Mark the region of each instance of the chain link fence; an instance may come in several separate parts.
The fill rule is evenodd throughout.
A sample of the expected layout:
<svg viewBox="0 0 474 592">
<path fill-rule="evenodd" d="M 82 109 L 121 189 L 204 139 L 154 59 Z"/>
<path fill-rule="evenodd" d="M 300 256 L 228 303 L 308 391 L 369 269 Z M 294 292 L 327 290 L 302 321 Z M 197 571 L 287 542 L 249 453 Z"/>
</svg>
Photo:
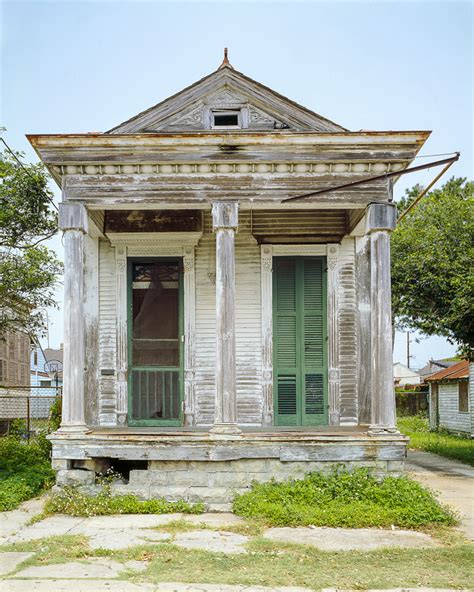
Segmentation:
<svg viewBox="0 0 474 592">
<path fill-rule="evenodd" d="M 25 425 L 26 433 L 30 434 L 46 428 L 51 414 L 51 410 L 53 406 L 62 396 L 62 387 L 50 386 L 0 386 L 0 434 L 8 434 L 17 421 L 18 420 L 24 421 Z"/>
</svg>

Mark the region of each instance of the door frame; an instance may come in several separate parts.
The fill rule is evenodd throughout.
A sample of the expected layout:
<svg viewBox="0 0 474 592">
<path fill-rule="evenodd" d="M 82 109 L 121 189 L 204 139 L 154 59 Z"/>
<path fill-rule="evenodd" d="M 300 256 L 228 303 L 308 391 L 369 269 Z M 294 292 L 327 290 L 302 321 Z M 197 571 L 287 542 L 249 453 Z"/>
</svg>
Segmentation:
<svg viewBox="0 0 474 592">
<path fill-rule="evenodd" d="M 336 243 L 325 244 L 261 244 L 261 312 L 262 334 L 262 386 L 263 392 L 262 425 L 269 427 L 274 426 L 273 367 L 273 256 L 325 256 L 327 261 L 327 322 L 328 384 L 329 426 L 335 426 L 340 425 L 340 398 L 339 323 L 339 300 L 338 296 L 339 278 L 340 245 Z"/>
<path fill-rule="evenodd" d="M 127 257 L 127 332 L 128 386 L 128 425 L 133 426 L 173 426 L 178 427 L 183 425 L 184 408 L 184 369 L 185 365 L 184 354 L 184 264 L 183 256 L 169 257 L 136 257 Z M 132 347 L 133 333 L 132 329 L 133 321 L 132 317 L 133 309 L 133 288 L 132 267 L 134 263 L 156 263 L 154 262 L 167 263 L 178 263 L 178 328 L 179 350 L 179 419 L 134 419 L 132 416 L 132 401 L 133 397 L 132 378 Z M 144 366 L 140 366 L 139 368 L 146 371 L 158 368 L 164 371 L 174 369 L 176 367 Z"/>
<path fill-rule="evenodd" d="M 128 232 L 107 233 L 107 237 L 115 253 L 115 278 L 116 292 L 115 299 L 116 321 L 116 336 L 115 351 L 117 375 L 115 389 L 115 399 L 114 420 L 111 425 L 128 425 L 128 338 L 127 326 L 128 312 L 127 257 L 182 257 L 184 264 L 184 327 L 185 345 L 184 362 L 185 366 L 184 387 L 184 426 L 194 426 L 196 421 L 195 402 L 195 321 L 196 311 L 195 250 L 202 235 L 202 230 L 198 232 L 153 232 L 149 233 L 139 232 L 128 233 Z"/>
</svg>

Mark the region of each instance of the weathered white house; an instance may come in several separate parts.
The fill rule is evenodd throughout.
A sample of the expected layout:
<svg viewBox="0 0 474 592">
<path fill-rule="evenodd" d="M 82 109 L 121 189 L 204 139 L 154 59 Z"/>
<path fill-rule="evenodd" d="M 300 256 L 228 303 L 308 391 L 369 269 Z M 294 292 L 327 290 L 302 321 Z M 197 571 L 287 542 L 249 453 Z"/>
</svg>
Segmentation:
<svg viewBox="0 0 474 592">
<path fill-rule="evenodd" d="M 413 370 L 406 365 L 396 361 L 393 365 L 393 374 L 395 387 L 396 386 L 417 385 L 421 383 L 421 376 L 417 371 Z"/>
<path fill-rule="evenodd" d="M 216 508 L 225 507 L 234 491 L 247 487 L 252 479 L 284 478 L 337 462 L 375 466 L 383 472 L 402 469 L 407 441 L 395 428 L 390 299 L 390 233 L 395 224 L 391 173 L 406 169 L 430 134 L 423 131 L 351 132 L 236 71 L 225 59 L 219 70 L 105 133 L 27 136 L 64 192 L 59 216 L 65 248 L 64 406 L 62 428 L 52 436 L 54 465 L 58 470 L 58 481 L 92 483 L 93 473 L 112 459 L 130 467 L 130 484 L 121 487 L 144 495 L 205 500 Z"/>
<path fill-rule="evenodd" d="M 426 378 L 430 389 L 429 407 L 430 413 L 430 425 L 431 429 L 443 428 L 451 432 L 468 434 L 474 437 L 474 362 L 463 360 Z"/>
</svg>

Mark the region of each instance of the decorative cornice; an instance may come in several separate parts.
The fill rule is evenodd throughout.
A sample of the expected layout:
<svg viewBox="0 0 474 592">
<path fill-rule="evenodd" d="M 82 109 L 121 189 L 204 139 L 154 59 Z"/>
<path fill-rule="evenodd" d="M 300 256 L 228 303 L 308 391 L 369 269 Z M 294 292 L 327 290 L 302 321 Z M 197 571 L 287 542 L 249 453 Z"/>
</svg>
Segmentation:
<svg viewBox="0 0 474 592">
<path fill-rule="evenodd" d="M 202 236 L 202 232 L 164 232 L 154 233 L 138 232 L 136 233 L 107 233 L 106 235 L 113 246 L 126 245 L 130 247 L 137 246 L 142 247 L 169 248 L 179 249 L 182 253 L 185 247 L 194 247 Z M 188 255 L 191 253 L 184 251 Z"/>
<path fill-rule="evenodd" d="M 372 173 L 377 174 L 402 170 L 407 166 L 407 161 L 391 162 L 345 162 L 335 161 L 333 162 L 216 162 L 185 163 L 121 164 L 67 164 L 51 167 L 53 173 L 60 175 L 163 175 L 171 176 L 176 175 L 213 175 L 217 174 L 228 175 L 271 174 L 297 175 L 306 174 L 361 174 Z"/>
</svg>

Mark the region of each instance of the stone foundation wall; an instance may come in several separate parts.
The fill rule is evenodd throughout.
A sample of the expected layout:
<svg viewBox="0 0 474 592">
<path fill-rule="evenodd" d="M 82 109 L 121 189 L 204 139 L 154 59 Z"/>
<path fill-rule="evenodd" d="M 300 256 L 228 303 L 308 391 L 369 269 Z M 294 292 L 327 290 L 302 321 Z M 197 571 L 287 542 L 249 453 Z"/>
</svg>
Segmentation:
<svg viewBox="0 0 474 592">
<path fill-rule="evenodd" d="M 169 501 L 185 500 L 193 503 L 202 501 L 208 511 L 229 511 L 235 495 L 248 491 L 253 481 L 264 482 L 274 479 L 280 481 L 292 478 L 303 478 L 305 474 L 314 471 L 330 471 L 341 463 L 309 461 L 292 461 L 286 462 L 276 459 L 240 459 L 229 461 L 148 461 L 148 469 L 140 470 L 131 470 L 128 483 L 114 483 L 111 488 L 115 494 L 133 494 L 142 499 L 149 499 L 161 497 Z M 103 469 L 103 461 L 93 460 L 75 465 L 73 461 L 53 459 L 53 466 L 57 471 L 57 486 L 72 485 L 92 494 L 99 488 L 94 485 L 96 472 Z M 404 468 L 404 460 L 375 460 L 373 461 L 351 461 L 343 463 L 346 468 L 367 467 L 373 468 L 375 473 L 381 476 L 388 474 L 398 475 L 402 473 Z"/>
</svg>

